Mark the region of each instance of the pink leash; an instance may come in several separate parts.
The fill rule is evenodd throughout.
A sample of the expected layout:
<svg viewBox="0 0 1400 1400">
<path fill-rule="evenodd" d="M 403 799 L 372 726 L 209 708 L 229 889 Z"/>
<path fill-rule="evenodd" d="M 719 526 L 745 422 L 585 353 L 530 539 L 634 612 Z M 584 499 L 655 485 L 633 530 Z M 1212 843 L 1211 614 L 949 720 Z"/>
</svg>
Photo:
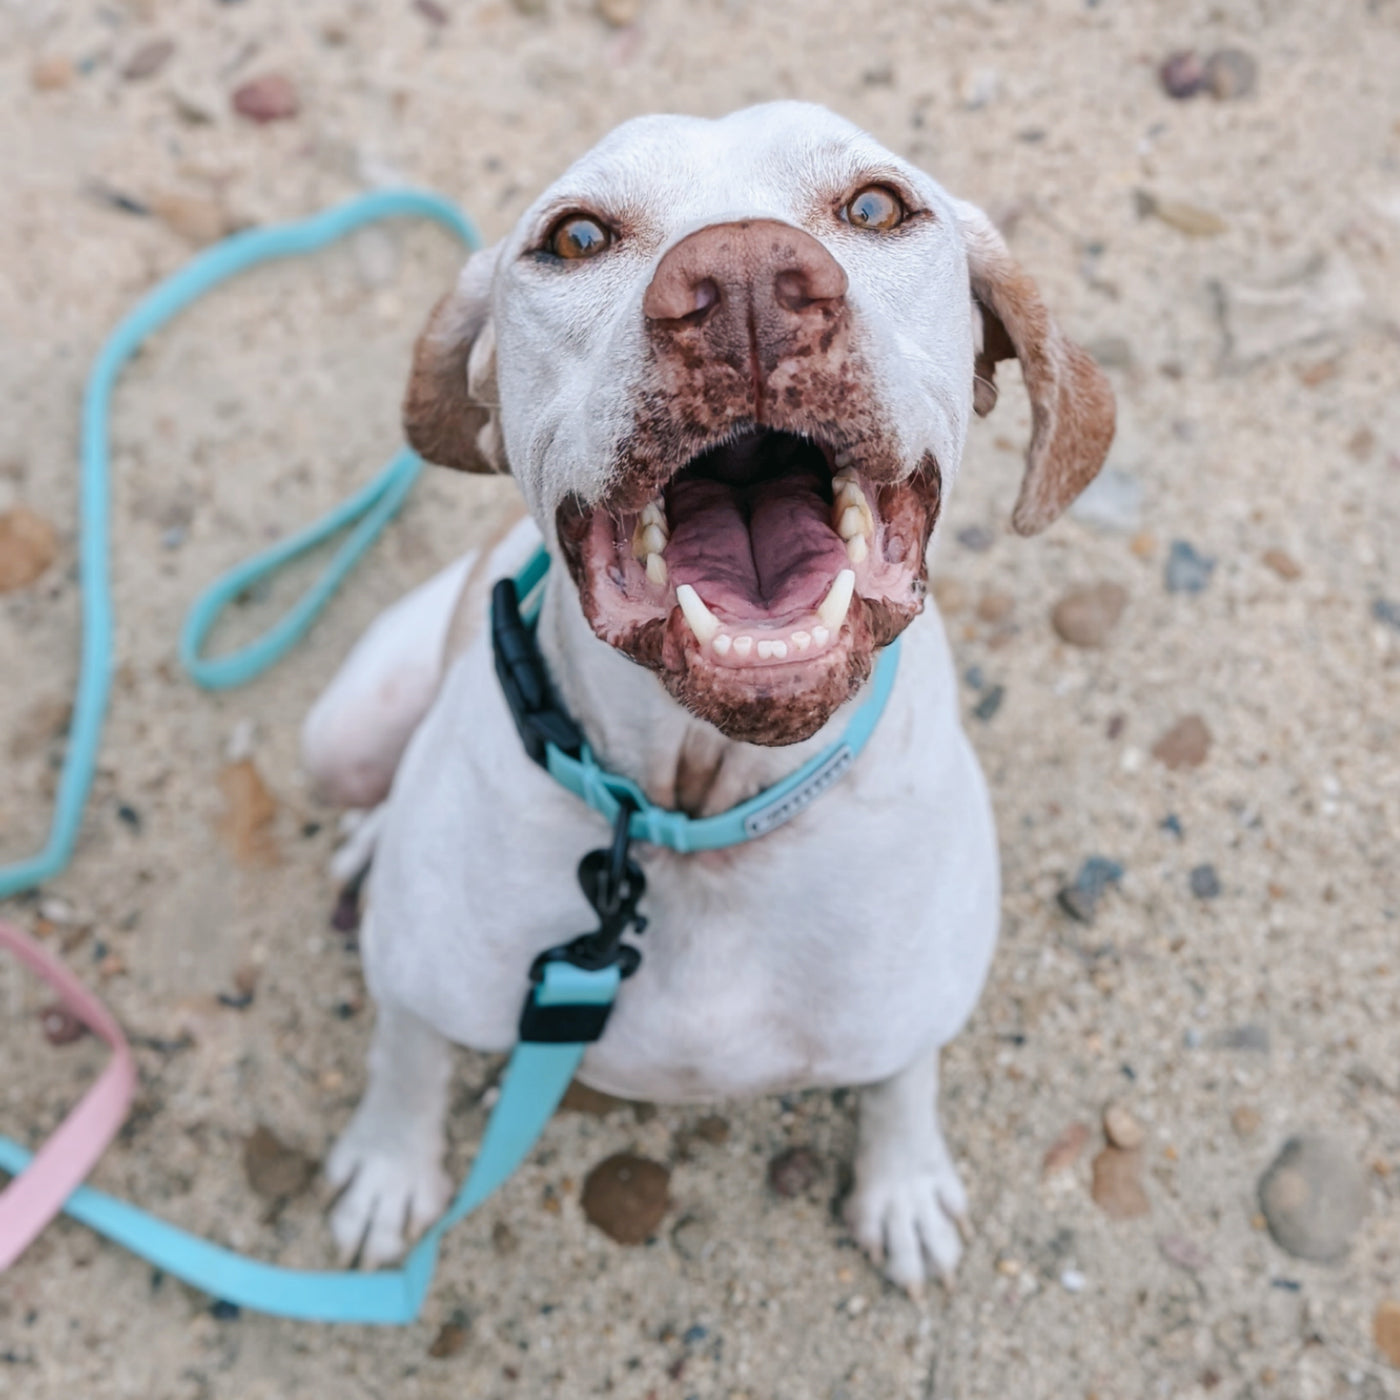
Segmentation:
<svg viewBox="0 0 1400 1400">
<path fill-rule="evenodd" d="M 57 991 L 65 1007 L 112 1048 L 113 1056 L 101 1075 L 29 1164 L 0 1194 L 0 1273 L 10 1266 L 58 1213 L 115 1137 L 127 1114 L 136 1083 L 136 1068 L 129 1046 L 118 1024 L 102 1003 L 57 960 L 19 928 L 0 920 L 0 944 Z"/>
</svg>

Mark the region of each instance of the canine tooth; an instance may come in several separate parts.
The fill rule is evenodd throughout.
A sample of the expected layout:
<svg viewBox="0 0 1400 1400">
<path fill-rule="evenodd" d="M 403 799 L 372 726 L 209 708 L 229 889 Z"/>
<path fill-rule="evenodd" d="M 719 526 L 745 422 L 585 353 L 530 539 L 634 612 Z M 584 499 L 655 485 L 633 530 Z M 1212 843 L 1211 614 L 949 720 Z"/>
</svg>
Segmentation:
<svg viewBox="0 0 1400 1400">
<path fill-rule="evenodd" d="M 822 623 L 833 631 L 838 631 L 845 619 L 854 593 L 855 575 L 852 569 L 843 569 L 837 575 L 828 593 L 817 611 Z"/>
<path fill-rule="evenodd" d="M 830 637 L 830 631 L 824 626 L 819 624 L 812 627 L 812 639 L 817 646 L 824 646 Z"/>
<path fill-rule="evenodd" d="M 868 555 L 869 550 L 865 535 L 859 534 L 846 540 L 846 550 L 850 562 L 854 565 L 858 565 L 864 562 Z"/>
<path fill-rule="evenodd" d="M 702 644 L 711 642 L 720 630 L 720 622 L 700 598 L 692 586 L 685 584 L 677 586 L 676 595 L 686 621 L 695 635 Z"/>
<path fill-rule="evenodd" d="M 866 529 L 865 518 L 858 506 L 851 505 L 846 507 L 840 515 L 837 526 L 837 532 L 844 540 L 851 541 L 858 537 L 864 537 Z"/>
<path fill-rule="evenodd" d="M 664 587 L 668 580 L 668 567 L 663 557 L 658 553 L 651 553 L 647 555 L 645 568 L 648 579 L 657 586 Z"/>
<path fill-rule="evenodd" d="M 746 634 L 733 638 L 733 649 L 736 655 L 743 657 L 747 657 L 754 647 L 754 639 Z"/>
<path fill-rule="evenodd" d="M 659 501 L 654 500 L 643 507 L 639 517 L 642 527 L 654 525 L 661 529 L 664 535 L 669 533 L 664 509 Z"/>
<path fill-rule="evenodd" d="M 733 644 L 733 639 L 727 634 L 721 632 L 714 637 L 712 644 L 713 649 L 718 655 L 723 656 L 728 654 Z"/>
<path fill-rule="evenodd" d="M 811 634 L 804 630 L 796 630 L 791 635 L 791 641 L 794 647 L 800 652 L 805 652 L 811 644 L 813 639 Z"/>
<path fill-rule="evenodd" d="M 786 657 L 788 648 L 785 642 L 778 640 L 764 640 L 757 643 L 757 653 L 760 659 L 782 659 Z"/>
</svg>

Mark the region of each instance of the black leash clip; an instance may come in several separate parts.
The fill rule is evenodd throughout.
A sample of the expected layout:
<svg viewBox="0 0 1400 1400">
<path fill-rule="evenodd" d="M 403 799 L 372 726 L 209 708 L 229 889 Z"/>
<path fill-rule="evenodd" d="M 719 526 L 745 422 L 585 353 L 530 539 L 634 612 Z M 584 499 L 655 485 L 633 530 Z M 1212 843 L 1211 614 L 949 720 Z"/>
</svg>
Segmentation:
<svg viewBox="0 0 1400 1400">
<path fill-rule="evenodd" d="M 630 856 L 632 804 L 621 798 L 610 848 L 587 852 L 578 866 L 578 877 L 583 893 L 599 918 L 600 928 L 538 954 L 530 969 L 530 981 L 537 986 L 542 981 L 547 963 L 566 961 L 585 971 L 599 971 L 617 964 L 623 980 L 634 974 L 641 963 L 641 950 L 622 940 L 628 932 L 644 933 L 648 920 L 637 909 L 647 884 L 641 868 Z M 599 1039 L 611 1010 L 611 1003 L 538 1005 L 533 987 L 527 997 L 520 1021 L 520 1040 L 549 1043 L 583 1043 Z"/>
</svg>

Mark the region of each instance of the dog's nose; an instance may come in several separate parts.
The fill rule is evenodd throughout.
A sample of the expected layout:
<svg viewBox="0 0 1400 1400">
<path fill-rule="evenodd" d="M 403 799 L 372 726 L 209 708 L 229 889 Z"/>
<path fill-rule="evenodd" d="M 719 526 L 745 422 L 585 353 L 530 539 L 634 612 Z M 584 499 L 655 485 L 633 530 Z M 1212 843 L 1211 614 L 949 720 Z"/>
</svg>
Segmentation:
<svg viewBox="0 0 1400 1400">
<path fill-rule="evenodd" d="M 774 220 L 751 220 L 706 226 L 687 236 L 667 252 L 657 267 L 642 304 L 645 316 L 654 323 L 704 324 L 718 318 L 731 319 L 747 328 L 750 322 L 760 329 L 793 331 L 812 318 L 813 312 L 832 312 L 843 301 L 848 283 L 844 270 L 816 238 L 797 227 Z"/>
</svg>

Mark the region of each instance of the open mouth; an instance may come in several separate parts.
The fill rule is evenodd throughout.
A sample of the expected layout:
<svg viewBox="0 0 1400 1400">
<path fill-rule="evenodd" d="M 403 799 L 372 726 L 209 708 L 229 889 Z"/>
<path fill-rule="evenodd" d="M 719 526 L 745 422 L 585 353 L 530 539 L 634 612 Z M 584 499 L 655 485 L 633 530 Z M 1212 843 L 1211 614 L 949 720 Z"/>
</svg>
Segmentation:
<svg viewBox="0 0 1400 1400">
<path fill-rule="evenodd" d="M 924 550 L 938 510 L 939 476 L 931 462 L 901 482 L 878 482 L 854 454 L 787 431 L 752 427 L 702 451 L 674 472 L 655 495 L 641 503 L 613 500 L 588 509 L 571 500 L 559 510 L 560 537 L 590 622 L 600 637 L 660 674 L 672 693 L 731 737 L 767 744 L 793 743 L 815 732 L 869 675 L 875 651 L 895 637 L 921 608 L 924 589 Z"/>
</svg>

